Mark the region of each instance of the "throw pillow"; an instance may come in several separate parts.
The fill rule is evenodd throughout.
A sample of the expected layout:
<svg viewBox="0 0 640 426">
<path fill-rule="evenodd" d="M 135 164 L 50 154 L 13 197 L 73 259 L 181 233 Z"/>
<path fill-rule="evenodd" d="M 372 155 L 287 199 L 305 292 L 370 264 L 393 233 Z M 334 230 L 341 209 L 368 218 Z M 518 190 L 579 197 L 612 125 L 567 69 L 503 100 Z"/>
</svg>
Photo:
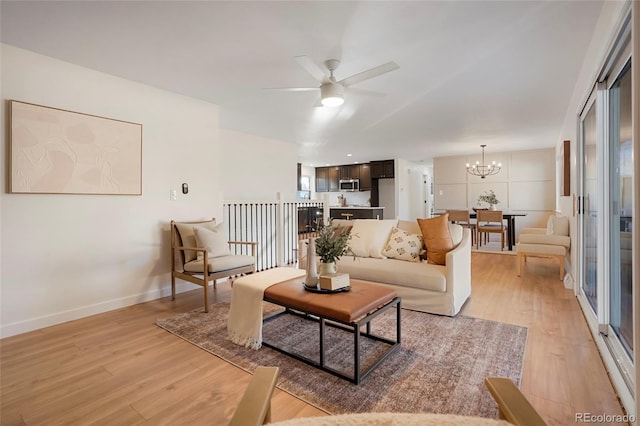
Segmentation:
<svg viewBox="0 0 640 426">
<path fill-rule="evenodd" d="M 225 229 L 222 225 L 224 224 L 220 224 L 213 229 L 209 229 L 202 227 L 194 227 L 193 230 L 198 246 L 207 250 L 209 257 L 218 257 L 230 255 L 228 244 L 228 237 Z"/>
<path fill-rule="evenodd" d="M 549 216 L 548 221 L 547 219 L 546 235 L 553 235 L 554 231 L 553 226 L 554 222 L 553 221 L 553 216 Z"/>
<path fill-rule="evenodd" d="M 185 223 L 176 223 L 176 227 L 178 231 L 182 246 L 187 247 L 197 247 L 197 243 L 195 237 L 193 229 L 195 227 L 200 227 L 208 229 L 214 229 L 216 225 L 215 218 L 212 221 L 200 223 L 201 224 Z M 184 254 L 185 262 L 189 262 L 197 258 L 197 251 L 185 250 Z"/>
<path fill-rule="evenodd" d="M 551 215 L 548 219 L 547 224 L 547 228 L 546 235 L 569 236 L 569 219 L 565 216 L 559 216 Z"/>
<path fill-rule="evenodd" d="M 450 232 L 448 222 L 448 212 L 437 217 L 429 219 L 416 219 L 421 229 L 427 252 L 427 257 L 428 263 L 434 264 L 445 265 L 446 261 L 446 254 L 454 248 L 453 241 Z"/>
<path fill-rule="evenodd" d="M 414 262 L 420 262 L 420 253 L 423 247 L 423 239 L 421 235 L 411 234 L 403 230 L 394 227 L 391 232 L 389 239 L 381 254 L 389 258 Z"/>
<path fill-rule="evenodd" d="M 353 223 L 349 245 L 356 257 L 364 257 L 383 258 L 382 251 L 389 238 L 392 228 L 396 227 L 398 222 L 396 219 L 389 220 L 363 219 L 355 219 Z"/>
</svg>

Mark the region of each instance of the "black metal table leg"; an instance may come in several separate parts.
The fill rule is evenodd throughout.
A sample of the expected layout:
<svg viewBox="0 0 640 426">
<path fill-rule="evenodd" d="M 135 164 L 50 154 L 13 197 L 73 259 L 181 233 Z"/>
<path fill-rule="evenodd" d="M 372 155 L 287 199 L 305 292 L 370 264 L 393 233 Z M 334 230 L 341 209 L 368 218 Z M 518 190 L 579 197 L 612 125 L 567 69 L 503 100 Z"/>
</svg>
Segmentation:
<svg viewBox="0 0 640 426">
<path fill-rule="evenodd" d="M 320 357 L 319 362 L 321 368 L 325 368 L 325 319 L 323 318 L 319 318 L 319 325 L 320 329 L 319 344 Z"/>
<path fill-rule="evenodd" d="M 358 323 L 354 327 L 354 383 L 357 385 L 360 381 L 360 328 Z"/>
</svg>

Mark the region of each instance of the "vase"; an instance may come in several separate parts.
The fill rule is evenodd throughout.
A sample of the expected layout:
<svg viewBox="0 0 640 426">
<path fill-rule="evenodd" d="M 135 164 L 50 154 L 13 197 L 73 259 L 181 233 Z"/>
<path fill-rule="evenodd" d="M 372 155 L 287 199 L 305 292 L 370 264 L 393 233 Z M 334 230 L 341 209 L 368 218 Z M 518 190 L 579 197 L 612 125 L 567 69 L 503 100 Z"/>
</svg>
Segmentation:
<svg viewBox="0 0 640 426">
<path fill-rule="evenodd" d="M 331 274 L 335 274 L 337 271 L 336 263 L 334 262 L 320 262 L 319 268 L 318 269 L 319 276 Z"/>
<path fill-rule="evenodd" d="M 489 210 L 495 211 L 496 209 L 496 205 L 494 204 L 490 204 L 489 206 Z"/>
<path fill-rule="evenodd" d="M 318 276 L 316 258 L 316 254 L 315 239 L 310 237 L 308 245 L 307 254 L 306 274 L 304 284 L 309 287 L 313 287 L 317 286 L 318 282 Z"/>
</svg>

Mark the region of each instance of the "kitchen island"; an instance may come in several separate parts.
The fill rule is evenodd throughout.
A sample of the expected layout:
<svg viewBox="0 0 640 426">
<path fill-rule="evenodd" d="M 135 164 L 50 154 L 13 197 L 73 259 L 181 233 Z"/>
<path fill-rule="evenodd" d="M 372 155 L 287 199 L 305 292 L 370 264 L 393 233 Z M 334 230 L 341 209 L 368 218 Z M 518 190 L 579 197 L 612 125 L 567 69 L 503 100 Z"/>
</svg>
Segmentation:
<svg viewBox="0 0 640 426">
<path fill-rule="evenodd" d="M 335 219 L 383 219 L 384 207 L 355 206 L 347 206 L 343 207 L 337 206 L 330 206 L 330 218 Z"/>
</svg>

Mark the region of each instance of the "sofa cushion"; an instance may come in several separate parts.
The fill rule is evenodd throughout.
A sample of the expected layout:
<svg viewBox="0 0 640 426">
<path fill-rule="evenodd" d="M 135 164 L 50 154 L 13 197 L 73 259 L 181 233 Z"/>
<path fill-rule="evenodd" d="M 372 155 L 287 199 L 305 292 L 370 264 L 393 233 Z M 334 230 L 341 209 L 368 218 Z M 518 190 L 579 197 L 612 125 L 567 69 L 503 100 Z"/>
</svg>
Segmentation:
<svg viewBox="0 0 640 426">
<path fill-rule="evenodd" d="M 349 245 L 355 256 L 362 257 L 384 258 L 382 251 L 389 238 L 391 231 L 397 224 L 398 220 L 355 219 L 353 223 Z"/>
<path fill-rule="evenodd" d="M 193 229 L 195 227 L 202 227 L 208 229 L 214 229 L 216 225 L 215 219 L 211 220 L 211 221 L 199 223 L 175 223 L 181 243 L 181 246 L 188 247 L 198 247 Z M 197 251 L 185 250 L 184 253 L 184 262 L 186 263 L 196 259 L 197 257 Z"/>
<path fill-rule="evenodd" d="M 404 260 L 412 262 L 420 262 L 420 255 L 423 248 L 423 238 L 421 234 L 412 234 L 395 227 L 392 230 L 388 240 L 382 251 L 382 255 L 386 257 L 400 260 Z"/>
<path fill-rule="evenodd" d="M 222 223 L 211 229 L 195 226 L 193 229 L 198 246 L 206 249 L 210 257 L 215 257 L 226 256 L 231 254 L 229 249 L 227 232 Z"/>
<path fill-rule="evenodd" d="M 401 286 L 440 292 L 446 292 L 446 267 L 444 266 L 427 264 L 426 262 L 408 262 L 403 260 L 393 259 L 359 258 L 354 259 L 353 257 L 345 256 L 338 260 L 337 265 L 338 272 L 350 274 L 350 278 Z"/>
<path fill-rule="evenodd" d="M 418 225 L 417 221 L 399 220 L 398 223 L 397 228 L 407 232 L 411 234 L 417 234 L 422 235 L 422 232 L 419 225 Z"/>
<path fill-rule="evenodd" d="M 448 212 L 437 217 L 428 219 L 416 219 L 421 229 L 427 252 L 427 258 L 429 263 L 441 265 L 445 265 L 446 261 L 446 254 L 454 248 L 453 242 L 448 224 Z"/>
<path fill-rule="evenodd" d="M 569 219 L 565 216 L 559 216 L 551 215 L 548 219 L 547 224 L 547 228 L 546 235 L 569 236 Z"/>
</svg>

